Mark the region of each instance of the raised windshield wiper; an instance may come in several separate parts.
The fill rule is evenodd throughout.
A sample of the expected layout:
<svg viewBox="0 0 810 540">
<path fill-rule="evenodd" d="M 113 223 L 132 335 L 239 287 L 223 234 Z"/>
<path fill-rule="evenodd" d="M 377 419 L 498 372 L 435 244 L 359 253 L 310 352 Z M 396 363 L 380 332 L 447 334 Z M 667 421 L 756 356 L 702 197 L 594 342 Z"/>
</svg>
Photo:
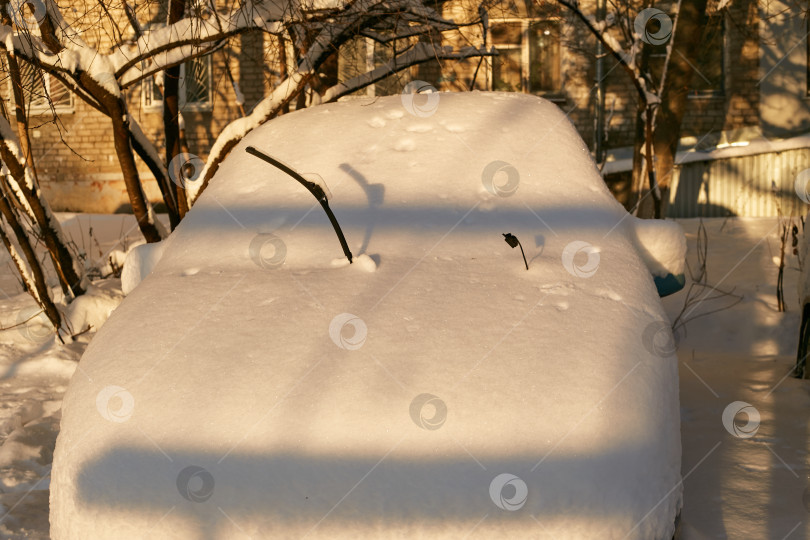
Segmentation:
<svg viewBox="0 0 810 540">
<path fill-rule="evenodd" d="M 521 251 L 526 269 L 529 270 L 528 264 L 522 246 L 516 236 L 510 233 L 503 233 L 504 238 L 507 243 L 510 247 L 514 249 L 516 247 L 520 246 Z"/>
<path fill-rule="evenodd" d="M 287 174 L 296 180 L 306 188 L 316 198 L 323 208 L 327 215 L 337 235 L 342 248 L 345 255 L 351 264 L 353 258 L 341 229 L 335 217 L 328 204 L 328 199 L 324 191 L 321 186 L 313 182 L 309 181 L 288 166 L 251 146 L 246 148 L 246 152 L 259 158 L 279 169 Z"/>
</svg>

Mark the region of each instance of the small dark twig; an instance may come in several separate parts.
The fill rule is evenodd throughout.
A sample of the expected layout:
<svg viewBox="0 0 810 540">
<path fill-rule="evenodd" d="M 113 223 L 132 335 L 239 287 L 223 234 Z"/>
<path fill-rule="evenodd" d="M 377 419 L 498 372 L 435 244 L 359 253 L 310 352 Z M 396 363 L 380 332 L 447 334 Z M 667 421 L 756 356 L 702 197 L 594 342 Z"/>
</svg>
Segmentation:
<svg viewBox="0 0 810 540">
<path fill-rule="evenodd" d="M 11 326 L 4 327 L 0 326 L 0 331 L 8 330 L 27 325 L 27 323 L 36 318 L 40 315 L 44 313 L 44 310 L 40 310 L 27 319 Z"/>
<path fill-rule="evenodd" d="M 743 296 L 734 294 L 734 289 L 724 290 L 712 285 L 708 282 L 707 264 L 708 250 L 708 233 L 701 218 L 697 233 L 696 251 L 698 262 L 697 269 L 693 271 L 687 260 L 687 268 L 692 282 L 687 289 L 683 307 L 671 324 L 674 333 L 682 328 L 686 331 L 686 324 L 698 318 L 729 309 L 743 300 Z M 707 305 L 713 301 L 726 298 L 730 301 L 724 305 L 696 315 L 689 316 L 703 303 Z"/>
<path fill-rule="evenodd" d="M 87 328 L 71 336 L 74 340 L 77 337 L 89 332 L 93 329 L 93 326 L 88 324 Z"/>
</svg>

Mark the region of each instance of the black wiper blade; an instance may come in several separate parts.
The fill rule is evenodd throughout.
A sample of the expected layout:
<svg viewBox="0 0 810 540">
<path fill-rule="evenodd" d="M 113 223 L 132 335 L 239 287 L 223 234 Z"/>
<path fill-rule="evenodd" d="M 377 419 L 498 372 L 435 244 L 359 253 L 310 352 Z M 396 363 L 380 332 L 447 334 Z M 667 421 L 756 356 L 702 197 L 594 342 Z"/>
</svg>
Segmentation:
<svg viewBox="0 0 810 540">
<path fill-rule="evenodd" d="M 507 243 L 510 247 L 514 249 L 516 247 L 520 246 L 521 251 L 526 269 L 529 270 L 528 264 L 525 255 L 522 245 L 516 236 L 510 233 L 503 233 L 504 238 Z"/>
<path fill-rule="evenodd" d="M 246 152 L 257 157 L 270 164 L 289 175 L 301 184 L 316 198 L 323 208 L 327 215 L 337 235 L 343 251 L 351 264 L 353 257 L 348 246 L 342 230 L 329 206 L 327 197 L 321 186 L 313 182 L 307 180 L 297 172 L 285 164 L 262 152 L 251 146 L 246 148 Z"/>
</svg>

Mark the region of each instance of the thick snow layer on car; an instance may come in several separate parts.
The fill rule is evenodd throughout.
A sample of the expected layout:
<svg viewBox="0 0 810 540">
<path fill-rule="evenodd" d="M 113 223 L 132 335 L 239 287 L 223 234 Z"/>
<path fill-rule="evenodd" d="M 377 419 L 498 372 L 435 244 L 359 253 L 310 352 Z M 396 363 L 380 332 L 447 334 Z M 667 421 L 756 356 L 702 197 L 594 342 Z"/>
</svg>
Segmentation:
<svg viewBox="0 0 810 540">
<path fill-rule="evenodd" d="M 440 537 L 622 538 L 669 539 L 681 498 L 677 370 L 669 327 L 650 274 L 635 247 L 634 221 L 610 196 L 572 125 L 554 104 L 528 95 L 473 93 L 399 97 L 322 106 L 281 117 L 256 130 L 237 146 L 166 246 L 150 277 L 135 287 L 91 343 L 67 392 L 52 474 L 51 531 L 53 538 Z M 303 173 L 319 174 L 332 193 L 329 203 L 342 227 L 356 262 L 348 265 L 325 213 L 302 185 L 244 150 L 251 145 Z M 507 232 L 519 238 L 530 268 L 503 239 Z"/>
<path fill-rule="evenodd" d="M 166 242 L 159 242 L 155 243 L 135 245 L 127 254 L 121 276 L 121 282 L 122 290 L 125 295 L 130 293 L 152 270 L 160 259 L 166 246 Z"/>
<path fill-rule="evenodd" d="M 686 250 L 686 239 L 682 227 L 674 221 L 648 220 L 634 219 L 634 229 L 637 249 L 653 275 L 660 276 L 683 274 L 685 270 Z"/>
</svg>

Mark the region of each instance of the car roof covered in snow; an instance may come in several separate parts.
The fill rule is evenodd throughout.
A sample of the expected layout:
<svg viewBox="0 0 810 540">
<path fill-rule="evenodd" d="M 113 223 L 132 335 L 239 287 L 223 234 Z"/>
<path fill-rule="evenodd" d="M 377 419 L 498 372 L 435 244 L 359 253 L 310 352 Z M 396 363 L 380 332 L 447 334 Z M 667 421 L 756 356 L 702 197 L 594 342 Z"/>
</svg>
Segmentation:
<svg viewBox="0 0 810 540">
<path fill-rule="evenodd" d="M 610 196 L 573 125 L 555 105 L 540 98 L 514 94 L 470 93 L 401 96 L 336 103 L 282 116 L 253 131 L 231 153 L 187 217 L 162 247 L 160 260 L 109 319 L 88 348 L 67 393 L 52 477 L 52 534 L 56 539 L 136 534 L 182 538 L 254 536 L 348 538 L 490 536 L 576 538 L 590 537 L 669 538 L 680 502 L 680 452 L 677 369 L 667 323 L 648 270 L 635 244 L 634 221 Z M 331 191 L 329 202 L 356 259 L 349 265 L 320 203 L 296 180 L 245 151 L 249 145 L 276 158 Z M 527 272 L 520 251 L 504 242 L 505 232 L 518 237 L 529 264 Z"/>
</svg>

